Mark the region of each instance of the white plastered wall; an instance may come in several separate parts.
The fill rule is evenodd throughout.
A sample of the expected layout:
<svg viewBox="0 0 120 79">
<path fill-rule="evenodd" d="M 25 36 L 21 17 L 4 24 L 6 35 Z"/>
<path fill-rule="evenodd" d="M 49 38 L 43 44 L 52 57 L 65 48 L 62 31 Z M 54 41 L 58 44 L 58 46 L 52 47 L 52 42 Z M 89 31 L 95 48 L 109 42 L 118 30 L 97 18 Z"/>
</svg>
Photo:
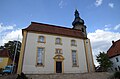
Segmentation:
<svg viewBox="0 0 120 79">
<path fill-rule="evenodd" d="M 109 59 L 113 62 L 111 63 L 113 63 L 112 68 L 113 71 L 117 71 L 115 69 L 116 67 L 118 71 L 120 71 L 118 67 L 119 66 L 120 68 L 120 55 L 116 56 Z M 118 58 L 119 61 L 117 62 L 116 58 Z"/>
<path fill-rule="evenodd" d="M 54 68 L 54 61 L 53 57 L 55 56 L 55 48 L 58 48 L 62 49 L 63 54 L 62 55 L 65 59 L 63 61 L 64 65 L 63 69 L 64 71 L 62 72 L 67 73 L 81 73 L 88 72 L 87 69 L 87 65 L 86 60 L 84 41 L 83 39 L 72 38 L 70 37 L 60 36 L 44 34 L 30 33 L 29 31 L 27 37 L 26 42 L 25 53 L 24 55 L 22 71 L 23 72 L 27 74 L 45 74 L 54 73 L 55 69 Z M 36 61 L 37 47 L 45 47 L 45 66 L 43 67 L 37 67 L 36 65 Z M 76 67 L 72 67 L 72 55 L 71 50 L 77 50 L 78 56 L 78 65 L 80 66 Z M 38 36 L 41 36 L 39 35 L 45 36 L 46 40 L 46 43 L 40 43 L 36 42 L 38 41 Z M 55 40 L 58 36 L 59 37 L 62 39 L 62 45 L 57 45 L 55 44 Z M 71 41 L 72 39 L 76 40 L 77 44 L 77 46 L 71 46 Z"/>
</svg>

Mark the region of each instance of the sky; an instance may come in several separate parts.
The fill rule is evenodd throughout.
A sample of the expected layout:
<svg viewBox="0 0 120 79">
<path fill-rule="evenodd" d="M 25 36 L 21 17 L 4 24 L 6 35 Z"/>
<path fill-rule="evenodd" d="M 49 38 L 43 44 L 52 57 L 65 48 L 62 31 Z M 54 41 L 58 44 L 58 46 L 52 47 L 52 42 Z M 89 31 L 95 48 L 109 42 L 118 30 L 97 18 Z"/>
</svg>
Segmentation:
<svg viewBox="0 0 120 79">
<path fill-rule="evenodd" d="M 29 26 L 31 22 L 36 22 L 49 24 L 61 26 L 70 28 L 74 27 L 72 26 L 72 22 L 74 19 L 74 13 L 76 9 L 78 10 L 81 18 L 85 21 L 85 25 L 87 26 L 87 31 L 88 37 L 91 41 L 92 48 L 95 66 L 99 64 L 95 61 L 96 57 L 99 53 L 100 52 L 107 52 L 107 51 L 112 44 L 113 39 L 115 41 L 120 39 L 120 0 L 0 0 L 0 45 L 3 45 L 10 40 L 22 40 L 22 33 L 21 29 L 25 28 Z"/>
</svg>

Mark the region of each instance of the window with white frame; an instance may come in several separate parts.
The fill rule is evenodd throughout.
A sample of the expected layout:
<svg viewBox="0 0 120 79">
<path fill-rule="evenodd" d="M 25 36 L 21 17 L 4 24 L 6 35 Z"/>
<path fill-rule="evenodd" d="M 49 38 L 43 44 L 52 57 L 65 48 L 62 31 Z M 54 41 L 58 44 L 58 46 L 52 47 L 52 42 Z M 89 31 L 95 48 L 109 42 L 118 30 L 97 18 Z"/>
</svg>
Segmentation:
<svg viewBox="0 0 120 79">
<path fill-rule="evenodd" d="M 61 38 L 56 38 L 56 42 L 54 43 L 58 44 L 62 44 L 62 42 Z"/>
<path fill-rule="evenodd" d="M 76 41 L 77 40 L 71 40 L 71 46 L 77 46 Z"/>
<path fill-rule="evenodd" d="M 42 65 L 40 66 L 44 65 L 44 59 L 45 49 L 40 47 L 38 47 L 37 52 L 37 65 Z"/>
<path fill-rule="evenodd" d="M 62 54 L 62 49 L 56 49 L 56 52 L 54 53 L 58 54 Z"/>
<path fill-rule="evenodd" d="M 72 50 L 72 62 L 73 66 L 78 66 L 77 61 L 77 54 L 76 50 Z"/>
<path fill-rule="evenodd" d="M 45 37 L 43 36 L 39 36 L 38 38 L 38 42 L 43 43 L 45 43 Z"/>
</svg>

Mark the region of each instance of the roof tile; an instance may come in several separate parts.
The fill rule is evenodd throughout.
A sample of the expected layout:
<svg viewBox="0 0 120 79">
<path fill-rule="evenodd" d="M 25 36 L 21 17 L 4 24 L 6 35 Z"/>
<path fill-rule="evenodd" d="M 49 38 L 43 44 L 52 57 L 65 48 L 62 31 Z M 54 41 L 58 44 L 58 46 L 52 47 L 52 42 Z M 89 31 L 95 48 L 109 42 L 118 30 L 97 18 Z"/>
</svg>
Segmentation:
<svg viewBox="0 0 120 79">
<path fill-rule="evenodd" d="M 67 36 L 73 37 L 86 39 L 87 37 L 86 38 L 80 30 L 76 30 L 71 28 L 69 28 L 58 26 L 46 24 L 41 23 L 31 22 L 31 23 L 27 28 L 23 29 L 24 32 L 24 30 L 36 32 L 41 32 L 51 34 L 55 34 Z"/>
<path fill-rule="evenodd" d="M 2 50 L 0 50 L 0 57 L 9 57 L 9 55 L 8 50 L 4 49 Z"/>
<path fill-rule="evenodd" d="M 109 49 L 107 52 L 107 53 L 109 57 L 113 57 L 119 55 L 120 55 L 120 39 L 115 42 L 113 44 Z"/>
</svg>

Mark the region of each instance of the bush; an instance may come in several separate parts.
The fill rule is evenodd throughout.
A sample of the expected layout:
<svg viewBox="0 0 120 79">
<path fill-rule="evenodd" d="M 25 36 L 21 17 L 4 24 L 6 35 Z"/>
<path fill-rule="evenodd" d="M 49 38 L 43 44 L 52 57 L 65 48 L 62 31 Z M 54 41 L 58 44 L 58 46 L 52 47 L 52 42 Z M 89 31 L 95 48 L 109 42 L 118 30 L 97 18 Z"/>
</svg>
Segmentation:
<svg viewBox="0 0 120 79">
<path fill-rule="evenodd" d="M 120 79 L 120 72 L 115 72 L 114 75 L 115 78 Z"/>
<path fill-rule="evenodd" d="M 18 74 L 18 75 L 16 79 L 28 79 L 24 73 L 19 74 L 21 75 Z"/>
</svg>

